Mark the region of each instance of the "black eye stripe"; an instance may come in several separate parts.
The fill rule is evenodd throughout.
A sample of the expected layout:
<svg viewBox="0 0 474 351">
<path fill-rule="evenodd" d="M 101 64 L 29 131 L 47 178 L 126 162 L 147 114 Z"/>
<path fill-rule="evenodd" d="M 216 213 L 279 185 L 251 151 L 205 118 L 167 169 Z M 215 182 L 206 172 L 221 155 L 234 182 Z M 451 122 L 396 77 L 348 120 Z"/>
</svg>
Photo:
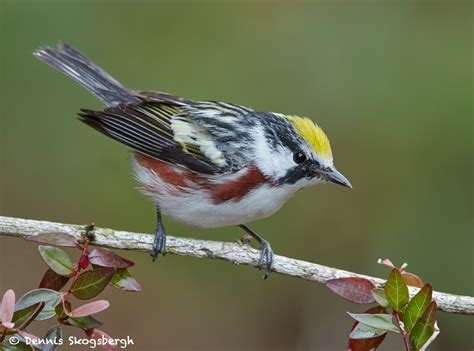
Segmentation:
<svg viewBox="0 0 474 351">
<path fill-rule="evenodd" d="M 293 184 L 297 182 L 299 180 L 306 177 L 306 171 L 304 165 L 303 167 L 299 166 L 295 166 L 295 167 L 289 170 L 288 171 L 282 178 L 278 179 L 278 184 Z"/>
</svg>

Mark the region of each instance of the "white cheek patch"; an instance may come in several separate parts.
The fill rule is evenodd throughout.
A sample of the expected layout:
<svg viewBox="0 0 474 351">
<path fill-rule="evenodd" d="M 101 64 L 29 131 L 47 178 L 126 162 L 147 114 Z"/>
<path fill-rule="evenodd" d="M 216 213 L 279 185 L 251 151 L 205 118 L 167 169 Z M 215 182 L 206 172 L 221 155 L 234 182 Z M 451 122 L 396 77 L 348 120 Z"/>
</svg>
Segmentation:
<svg viewBox="0 0 474 351">
<path fill-rule="evenodd" d="M 255 128 L 254 134 L 255 146 L 254 153 L 255 151 L 255 162 L 257 166 L 262 172 L 265 175 L 274 178 L 279 178 L 285 175 L 288 169 L 294 167 L 293 157 L 291 151 L 279 145 L 274 149 L 268 144 L 262 128 Z"/>
</svg>

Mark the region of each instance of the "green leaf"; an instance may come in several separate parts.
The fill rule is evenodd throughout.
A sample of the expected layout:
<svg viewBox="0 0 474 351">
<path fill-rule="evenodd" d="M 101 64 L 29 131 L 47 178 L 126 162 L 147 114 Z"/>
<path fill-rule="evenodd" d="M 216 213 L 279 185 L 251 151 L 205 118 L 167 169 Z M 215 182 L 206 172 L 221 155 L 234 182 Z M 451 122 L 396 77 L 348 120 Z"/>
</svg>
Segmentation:
<svg viewBox="0 0 474 351">
<path fill-rule="evenodd" d="M 115 273 L 115 269 L 111 268 L 98 268 L 82 273 L 75 282 L 71 288 L 72 294 L 79 299 L 86 300 L 94 297 L 98 295 L 107 285 L 112 278 Z"/>
<path fill-rule="evenodd" d="M 379 329 L 386 331 L 391 331 L 399 333 L 398 327 L 394 323 L 391 315 L 385 314 L 368 314 L 370 313 L 359 314 L 347 313 L 355 320 L 372 328 Z"/>
<path fill-rule="evenodd" d="M 22 337 L 21 341 L 26 341 L 28 337 L 28 339 L 32 340 L 32 342 L 39 342 L 40 340 L 40 338 L 35 335 L 32 334 L 27 332 L 24 330 L 18 330 L 18 334 Z M 28 342 L 27 343 L 28 345 Z"/>
<path fill-rule="evenodd" d="M 424 344 L 421 348 L 420 351 L 426 351 L 431 343 L 436 339 L 440 332 L 440 330 L 438 327 L 437 321 L 435 321 L 434 326 L 434 332 L 430 337 Z"/>
<path fill-rule="evenodd" d="M 14 345 L 9 342 L 10 337 L 7 337 L 0 345 L 0 350 L 5 351 L 32 351 L 34 350 L 32 346 L 27 344 L 23 342 L 19 342 L 19 343 Z M 19 340 L 21 340 L 18 336 L 18 334 L 17 334 L 13 336 Z"/>
<path fill-rule="evenodd" d="M 45 301 L 45 306 L 35 319 L 38 320 L 42 320 L 50 318 L 56 315 L 55 308 L 57 304 L 61 302 L 61 297 L 59 293 L 53 290 L 40 288 L 32 290 L 24 294 L 17 302 L 15 306 L 15 310 L 20 310 L 38 303 L 38 302 Z"/>
<path fill-rule="evenodd" d="M 113 286 L 121 290 L 128 291 L 136 292 L 142 290 L 140 285 L 138 283 L 131 275 L 129 271 L 125 268 L 119 268 L 115 273 L 111 281 L 112 286 Z"/>
<path fill-rule="evenodd" d="M 13 323 L 14 321 L 16 327 L 20 326 L 37 312 L 37 310 L 42 302 L 39 302 L 35 304 L 20 310 L 16 310 L 14 313 L 13 318 Z"/>
<path fill-rule="evenodd" d="M 74 270 L 72 261 L 69 257 L 66 252 L 59 248 L 54 247 L 50 246 L 46 246 L 40 245 L 39 248 L 40 253 L 44 260 L 51 269 L 59 275 L 68 276 L 72 274 Z"/>
<path fill-rule="evenodd" d="M 428 325 L 416 325 L 413 329 L 413 334 L 410 338 L 411 349 L 415 351 L 421 350 L 423 346 L 430 338 L 433 334 L 434 332 L 434 328 Z"/>
<path fill-rule="evenodd" d="M 387 300 L 390 305 L 395 311 L 399 311 L 402 307 L 408 303 L 409 297 L 408 289 L 398 269 L 394 268 L 391 272 L 387 281 L 384 289 Z"/>
<path fill-rule="evenodd" d="M 83 329 L 89 329 L 96 328 L 102 326 L 103 323 L 91 316 L 87 316 L 83 317 L 79 317 L 73 318 L 71 317 L 67 319 L 66 323 L 72 326 L 77 327 Z"/>
<path fill-rule="evenodd" d="M 12 322 L 18 326 L 28 319 L 29 316 L 33 314 L 37 307 L 39 306 L 40 302 L 38 303 L 30 306 L 20 310 L 17 310 L 14 312 Z"/>
<path fill-rule="evenodd" d="M 64 303 L 69 312 L 71 309 L 71 305 L 69 301 L 66 301 L 63 303 L 58 304 L 55 308 L 56 315 L 58 318 L 59 319 L 66 319 L 68 316 L 65 310 L 64 309 Z"/>
<path fill-rule="evenodd" d="M 382 343 L 386 335 L 386 331 L 381 331 L 382 330 L 372 328 L 362 323 L 356 322 L 356 324 L 350 335 L 348 342 L 348 351 L 359 351 L 376 350 L 378 346 Z M 382 334 L 378 335 L 381 332 Z"/>
<path fill-rule="evenodd" d="M 356 327 L 351 332 L 349 337 L 352 339 L 369 339 L 377 337 L 384 335 L 387 331 L 383 329 L 380 329 L 374 328 L 362 323 L 358 323 Z"/>
<path fill-rule="evenodd" d="M 385 307 L 389 307 L 389 304 L 386 298 L 384 289 L 380 288 L 376 288 L 372 290 L 372 294 L 375 300 L 380 306 Z"/>
<path fill-rule="evenodd" d="M 430 284 L 426 284 L 409 302 L 405 311 L 403 320 L 405 328 L 408 333 L 410 332 L 417 321 L 423 314 L 430 304 L 432 299 L 432 288 Z"/>
<path fill-rule="evenodd" d="M 41 347 L 41 351 L 52 351 L 57 350 L 58 346 L 62 345 L 61 341 L 63 336 L 62 329 L 59 325 L 54 325 L 48 329 L 43 339 L 42 339 L 44 342 L 44 346 Z"/>
<path fill-rule="evenodd" d="M 375 350 L 383 341 L 387 333 L 381 334 L 383 335 L 363 339 L 359 339 L 349 338 L 347 348 L 350 351 L 360 351 Z M 370 314 L 377 314 L 386 312 L 385 308 L 378 305 L 368 309 L 363 313 Z M 356 337 L 358 334 L 353 330 L 369 330 L 365 328 L 371 328 L 355 320 L 350 333 L 354 332 Z"/>
<path fill-rule="evenodd" d="M 436 302 L 433 300 L 429 306 L 415 324 L 412 329 L 410 335 L 410 343 L 412 346 L 413 350 L 421 350 L 425 344 L 431 337 L 434 334 L 435 330 L 436 306 Z"/>
</svg>

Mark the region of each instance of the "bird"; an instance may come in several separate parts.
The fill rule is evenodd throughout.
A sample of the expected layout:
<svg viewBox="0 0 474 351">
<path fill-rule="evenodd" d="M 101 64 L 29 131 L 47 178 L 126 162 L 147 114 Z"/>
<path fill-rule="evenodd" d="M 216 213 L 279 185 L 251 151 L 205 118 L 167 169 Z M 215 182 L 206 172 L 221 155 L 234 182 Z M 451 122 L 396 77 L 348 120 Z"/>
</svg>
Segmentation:
<svg viewBox="0 0 474 351">
<path fill-rule="evenodd" d="M 260 249 L 259 267 L 265 270 L 263 278 L 267 279 L 273 267 L 274 255 L 270 243 L 247 225 L 252 221 L 270 216 L 280 209 L 299 189 L 329 181 L 352 189 L 351 183 L 335 168 L 329 139 L 319 125 L 307 117 L 271 112 L 264 112 L 236 104 L 209 100 L 197 101 L 161 92 L 128 89 L 79 51 L 64 42 L 60 42 L 56 47 L 42 47 L 32 53 L 35 57 L 71 78 L 101 100 L 105 106 L 103 110 L 80 109 L 78 116 L 82 122 L 131 149 L 133 173 L 143 193 L 154 201 L 156 212 L 156 226 L 151 254 L 154 262 L 159 254 L 166 253 L 166 233 L 162 218 L 162 213 L 177 221 L 192 227 L 206 229 L 233 226 L 238 226 L 258 242 Z"/>
</svg>

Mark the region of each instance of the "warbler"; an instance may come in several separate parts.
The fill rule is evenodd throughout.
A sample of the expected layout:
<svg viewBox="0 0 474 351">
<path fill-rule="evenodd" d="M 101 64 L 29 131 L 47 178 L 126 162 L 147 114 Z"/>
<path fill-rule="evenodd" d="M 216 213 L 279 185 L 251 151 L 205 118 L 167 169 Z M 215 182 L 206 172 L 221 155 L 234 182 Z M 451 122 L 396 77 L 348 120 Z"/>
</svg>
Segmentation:
<svg viewBox="0 0 474 351">
<path fill-rule="evenodd" d="M 84 109 L 78 114 L 81 121 L 109 137 L 131 148 L 133 171 L 145 194 L 151 197 L 156 205 L 157 224 L 151 254 L 154 261 L 160 253 L 165 254 L 166 236 L 161 213 L 190 226 L 201 228 L 213 228 L 238 225 L 260 244 L 260 267 L 264 268 L 264 279 L 271 273 L 273 261 L 273 251 L 269 242 L 248 227 L 246 223 L 272 215 L 297 191 L 308 186 L 329 181 L 351 188 L 351 184 L 334 166 L 329 139 L 320 127 L 309 118 L 272 112 L 261 112 L 237 104 L 213 101 L 196 101 L 160 92 L 130 90 L 123 87 L 120 83 L 78 51 L 65 43 L 60 42 L 57 48 L 45 47 L 33 52 L 36 57 L 73 79 L 101 100 L 107 106 L 101 111 Z"/>
</svg>

